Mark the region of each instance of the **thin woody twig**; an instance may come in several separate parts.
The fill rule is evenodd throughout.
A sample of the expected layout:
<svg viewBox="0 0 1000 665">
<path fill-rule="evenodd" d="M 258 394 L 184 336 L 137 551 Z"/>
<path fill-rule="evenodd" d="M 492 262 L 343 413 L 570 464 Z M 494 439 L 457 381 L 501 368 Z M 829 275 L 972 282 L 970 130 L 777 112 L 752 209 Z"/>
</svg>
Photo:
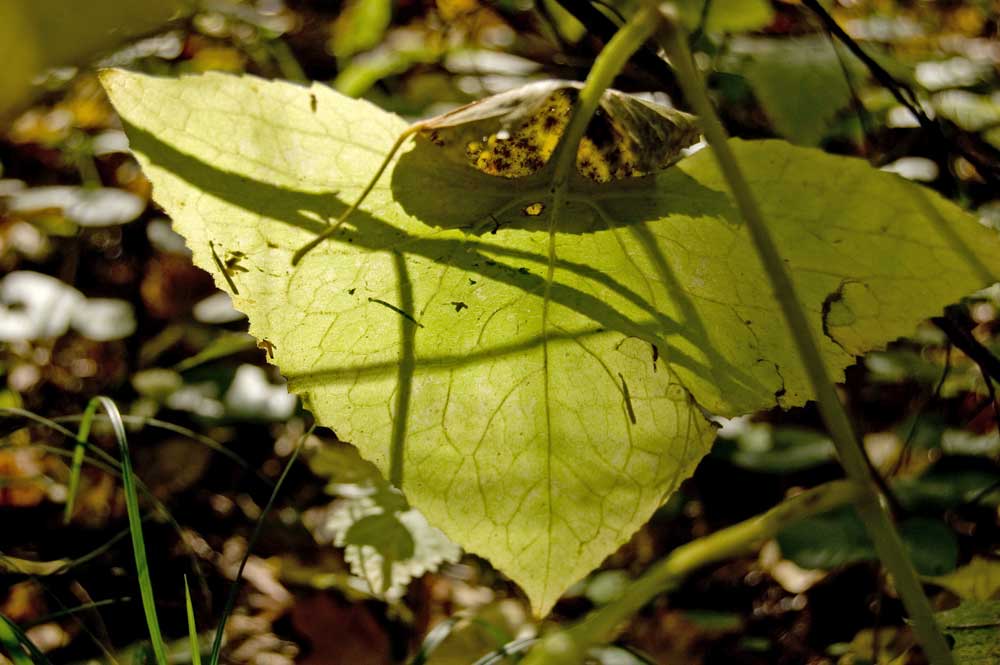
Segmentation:
<svg viewBox="0 0 1000 665">
<path fill-rule="evenodd" d="M 952 147 L 975 168 L 982 178 L 995 186 L 1000 186 L 1000 152 L 952 123 L 945 123 L 933 120 L 926 114 L 917 96 L 910 87 L 897 79 L 862 48 L 836 21 L 817 0 L 803 0 L 802 4 L 813 12 L 820 20 L 826 29 L 843 44 L 856 57 L 865 65 L 875 79 L 892 94 L 895 99 L 911 113 L 923 129 L 939 139 L 942 145 Z M 948 133 L 956 135 L 949 138 Z"/>
<path fill-rule="evenodd" d="M 1000 382 L 1000 359 L 974 337 L 968 325 L 969 321 L 962 321 L 968 317 L 953 308 L 949 308 L 944 316 L 931 318 L 932 323 L 944 332 L 953 345 L 964 353 L 978 365 L 985 378 Z"/>
</svg>

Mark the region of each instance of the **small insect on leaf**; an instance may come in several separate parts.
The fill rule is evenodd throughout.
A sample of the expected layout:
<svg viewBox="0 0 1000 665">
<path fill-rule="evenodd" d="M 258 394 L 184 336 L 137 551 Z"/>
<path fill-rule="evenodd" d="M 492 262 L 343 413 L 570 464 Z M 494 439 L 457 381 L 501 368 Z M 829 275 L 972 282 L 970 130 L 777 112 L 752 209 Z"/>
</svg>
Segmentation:
<svg viewBox="0 0 1000 665">
<path fill-rule="evenodd" d="M 265 351 L 268 360 L 273 360 L 274 356 L 274 352 L 276 348 L 274 344 L 266 339 L 260 339 L 257 343 L 257 347 Z"/>
<path fill-rule="evenodd" d="M 238 265 L 241 258 L 246 255 L 241 252 L 236 252 L 239 256 L 234 261 L 232 253 L 228 256 L 225 264 L 221 261 L 213 242 L 209 240 L 209 245 L 213 260 L 226 282 L 232 294 L 239 295 L 239 291 L 232 277 L 236 267 L 246 273 L 246 269 Z"/>
<path fill-rule="evenodd" d="M 512 179 L 530 177 L 545 172 L 562 137 L 583 84 L 564 80 L 549 80 L 534 83 L 480 100 L 433 118 L 416 123 L 401 134 L 357 200 L 324 232 L 298 250 L 292 257 L 293 266 L 324 240 L 332 236 L 369 194 L 405 141 L 412 136 L 440 148 L 442 158 L 474 168 L 486 174 Z M 615 90 L 605 91 L 578 147 L 576 163 L 578 173 L 585 178 L 598 183 L 647 175 L 668 167 L 680 159 L 684 149 L 698 141 L 700 133 L 694 116 Z M 540 201 L 523 210 L 527 216 L 540 215 L 545 206 Z"/>
<path fill-rule="evenodd" d="M 539 202 L 535 202 L 523 208 L 522 213 L 526 216 L 539 216 L 543 212 L 545 207 L 543 203 Z"/>
</svg>

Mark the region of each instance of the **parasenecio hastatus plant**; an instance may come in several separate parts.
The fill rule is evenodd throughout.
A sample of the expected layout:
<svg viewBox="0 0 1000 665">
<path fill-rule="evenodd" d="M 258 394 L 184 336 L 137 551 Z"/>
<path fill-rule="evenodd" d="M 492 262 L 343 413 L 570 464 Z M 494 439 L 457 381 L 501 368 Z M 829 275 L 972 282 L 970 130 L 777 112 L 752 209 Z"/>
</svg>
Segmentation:
<svg viewBox="0 0 1000 665">
<path fill-rule="evenodd" d="M 725 138 L 690 59 L 681 25 L 670 12 L 645 3 L 607 45 L 584 84 L 546 80 L 410 126 L 399 117 L 316 84 L 310 87 L 214 73 L 168 79 L 109 69 L 101 76 L 155 195 L 204 268 L 250 318 L 250 328 L 316 419 L 359 448 L 428 520 L 467 550 L 483 556 L 523 587 L 537 615 L 545 615 L 562 593 L 630 537 L 693 470 L 715 438 L 711 415 L 730 416 L 817 399 L 851 481 L 798 504 L 782 520 L 852 500 L 868 526 L 933 663 L 951 662 L 911 567 L 884 509 L 831 382 L 860 354 L 887 344 L 958 298 L 996 280 L 1000 240 L 952 202 L 868 164 L 775 140 L 747 141 Z M 697 118 L 607 89 L 633 52 L 651 36 L 660 36 Z M 576 655 L 669 582 L 662 574 L 586 626 L 548 641 L 543 652 Z M 775 523 L 740 531 L 737 540 L 695 550 L 704 562 L 759 541 Z M 679 159 L 703 131 L 710 146 Z M 228 256 L 240 256 L 242 271 L 227 275 Z"/>
</svg>

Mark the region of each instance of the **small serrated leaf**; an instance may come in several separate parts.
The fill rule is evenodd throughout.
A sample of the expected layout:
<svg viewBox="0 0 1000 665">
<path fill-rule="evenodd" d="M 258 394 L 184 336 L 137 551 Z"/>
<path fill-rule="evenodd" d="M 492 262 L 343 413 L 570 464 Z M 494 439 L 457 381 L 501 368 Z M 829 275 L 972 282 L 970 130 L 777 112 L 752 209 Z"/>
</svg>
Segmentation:
<svg viewBox="0 0 1000 665">
<path fill-rule="evenodd" d="M 375 548 L 386 557 L 395 560 L 400 560 L 413 557 L 414 545 L 413 537 L 399 521 L 394 513 L 381 513 L 364 517 L 353 523 L 347 530 L 344 536 L 344 545 L 367 546 Z"/>
</svg>

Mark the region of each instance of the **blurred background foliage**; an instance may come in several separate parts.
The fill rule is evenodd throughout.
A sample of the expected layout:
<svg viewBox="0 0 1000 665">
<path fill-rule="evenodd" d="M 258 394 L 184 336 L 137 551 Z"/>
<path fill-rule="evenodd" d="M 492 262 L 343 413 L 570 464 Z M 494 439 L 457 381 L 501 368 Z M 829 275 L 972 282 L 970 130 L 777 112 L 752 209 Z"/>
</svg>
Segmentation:
<svg viewBox="0 0 1000 665">
<path fill-rule="evenodd" d="M 0 613 L 17 623 L 54 663 L 125 662 L 144 653 L 145 628 L 137 602 L 121 485 L 115 467 L 88 456 L 71 520 L 63 523 L 73 434 L 89 398 L 107 393 L 125 413 L 137 472 L 158 502 L 146 501 L 146 535 L 162 621 L 178 663 L 189 661 L 180 579 L 190 575 L 199 629 L 209 634 L 276 478 L 301 440 L 309 463 L 295 466 L 248 562 L 236 612 L 229 622 L 224 662 L 261 664 L 469 663 L 513 640 L 513 652 L 544 627 L 531 618 L 518 591 L 483 561 L 463 554 L 330 430 L 310 431 L 310 420 L 246 330 L 246 320 L 190 261 L 186 245 L 150 200 L 150 189 L 95 78 L 97 67 L 122 66 L 164 76 L 217 70 L 298 81 L 318 80 L 414 119 L 544 77 L 580 79 L 633 1 L 503 0 L 203 0 L 199 2 L 7 0 L 0 7 L 0 370 L 0 520 Z M 698 58 L 731 134 L 748 138 L 776 137 L 860 158 L 940 191 L 978 214 L 983 224 L 1000 230 L 1000 39 L 997 1 L 857 0 L 821 3 L 754 0 L 684 0 L 681 4 Z M 946 625 L 970 662 L 997 662 L 996 626 L 1000 626 L 1000 439 L 994 382 L 1000 379 L 1000 286 L 993 285 L 850 369 L 842 389 L 875 467 L 884 475 L 905 538 Z M 593 653 L 594 663 L 919 663 L 890 584 L 880 575 L 862 528 L 848 510 L 797 524 L 754 555 L 709 568 L 638 614 L 622 633 L 621 646 Z M 617 596 L 626 582 L 671 548 L 771 507 L 789 493 L 841 475 L 814 408 L 725 420 L 713 455 L 632 541 L 568 593 L 545 623 L 564 623 Z M 634 58 L 615 86 L 684 106 L 669 68 L 651 47 Z M 865 64 L 831 34 L 813 6 L 820 6 L 871 57 Z M 113 453 L 115 441 L 99 419 L 91 441 Z M 240 271 L 240 256 L 225 256 L 228 269 Z"/>
</svg>

